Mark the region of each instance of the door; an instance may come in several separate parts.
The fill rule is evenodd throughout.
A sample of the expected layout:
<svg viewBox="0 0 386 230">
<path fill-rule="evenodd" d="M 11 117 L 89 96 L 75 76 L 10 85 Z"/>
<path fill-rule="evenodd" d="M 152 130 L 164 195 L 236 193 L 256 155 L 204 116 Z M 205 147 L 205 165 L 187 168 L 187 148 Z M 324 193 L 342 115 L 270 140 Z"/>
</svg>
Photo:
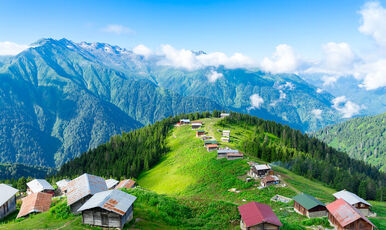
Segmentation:
<svg viewBox="0 0 386 230">
<path fill-rule="evenodd" d="M 102 224 L 102 226 L 108 226 L 108 215 L 106 214 L 101 214 Z"/>
</svg>

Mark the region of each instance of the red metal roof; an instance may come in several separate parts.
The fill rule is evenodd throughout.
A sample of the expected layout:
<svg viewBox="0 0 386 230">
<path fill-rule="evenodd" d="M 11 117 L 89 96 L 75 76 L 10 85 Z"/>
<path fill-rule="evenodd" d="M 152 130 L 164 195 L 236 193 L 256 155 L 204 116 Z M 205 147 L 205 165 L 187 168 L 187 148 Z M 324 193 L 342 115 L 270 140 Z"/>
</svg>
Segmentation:
<svg viewBox="0 0 386 230">
<path fill-rule="evenodd" d="M 23 199 L 22 205 L 17 217 L 18 218 L 25 216 L 31 213 L 38 212 L 45 212 L 49 210 L 51 205 L 51 201 L 52 195 L 47 193 L 37 192 L 39 193 L 33 193 L 24 198 Z"/>
<path fill-rule="evenodd" d="M 375 227 L 366 217 L 361 214 L 362 213 L 341 198 L 327 205 L 326 207 L 328 210 L 334 217 L 342 227 L 344 227 L 362 218 L 365 221 Z"/>
<path fill-rule="evenodd" d="M 211 148 L 214 147 L 212 148 L 216 147 L 217 149 L 218 145 L 216 144 L 209 144 L 205 147 L 210 148 Z"/>
<path fill-rule="evenodd" d="M 126 188 L 128 189 L 133 188 L 136 182 L 135 181 L 130 179 L 127 179 L 122 181 L 116 186 L 117 190 L 119 188 Z"/>
<path fill-rule="evenodd" d="M 282 224 L 273 211 L 270 206 L 260 203 L 254 202 L 252 202 L 245 204 L 238 207 L 241 217 L 247 228 L 261 223 L 269 223 L 278 226 L 282 226 Z"/>
</svg>

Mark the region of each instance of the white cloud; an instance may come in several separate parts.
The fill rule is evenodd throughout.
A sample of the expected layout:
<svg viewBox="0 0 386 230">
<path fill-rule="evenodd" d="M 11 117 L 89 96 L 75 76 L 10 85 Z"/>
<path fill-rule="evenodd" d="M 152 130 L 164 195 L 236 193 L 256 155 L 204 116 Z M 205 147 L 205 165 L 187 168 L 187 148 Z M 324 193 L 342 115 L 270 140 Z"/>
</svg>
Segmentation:
<svg viewBox="0 0 386 230">
<path fill-rule="evenodd" d="M 351 47 L 346 43 L 341 43 L 329 42 L 323 46 L 324 56 L 323 60 L 322 61 L 322 68 L 324 68 L 328 70 L 329 71 L 338 72 L 342 72 L 347 71 L 352 69 L 352 66 L 355 59 L 355 55 L 351 49 Z"/>
<path fill-rule="evenodd" d="M 118 35 L 129 34 L 134 34 L 135 32 L 129 28 L 122 25 L 114 24 L 110 24 L 103 28 L 102 29 L 103 32 L 109 33 L 113 33 Z"/>
<path fill-rule="evenodd" d="M 222 73 L 218 73 L 217 71 L 212 70 L 206 75 L 207 77 L 209 82 L 214 82 L 218 79 L 224 76 L 223 75 Z"/>
<path fill-rule="evenodd" d="M 217 67 L 221 65 L 231 69 L 236 68 L 245 68 L 253 66 L 253 61 L 249 58 L 239 53 L 235 53 L 234 55 L 230 56 L 220 52 L 216 52 L 207 54 L 204 53 L 197 55 L 190 50 L 184 49 L 177 49 L 169 45 L 162 45 L 160 54 L 163 58 L 157 63 L 160 65 L 172 66 L 178 68 L 184 68 L 188 70 L 194 70 L 205 67 L 210 66 Z"/>
<path fill-rule="evenodd" d="M 362 15 L 361 24 L 358 30 L 362 33 L 373 37 L 378 44 L 386 47 L 386 9 L 382 7 L 379 2 L 366 2 L 362 8 L 359 12 Z"/>
<path fill-rule="evenodd" d="M 350 118 L 355 115 L 357 115 L 362 108 L 362 107 L 352 102 L 347 100 L 345 96 L 339 96 L 341 97 L 334 98 L 332 101 L 333 105 L 332 107 L 334 108 L 343 115 L 343 118 Z"/>
<path fill-rule="evenodd" d="M 147 47 L 144 45 L 140 44 L 133 48 L 133 52 L 138 55 L 143 55 L 141 56 L 147 57 L 151 55 L 152 54 L 152 50 Z"/>
<path fill-rule="evenodd" d="M 27 45 L 23 45 L 12 42 L 6 41 L 2 42 L 0 42 L 0 55 L 15 55 L 30 47 Z"/>
<path fill-rule="evenodd" d="M 283 44 L 276 46 L 276 51 L 273 53 L 272 58 L 265 57 L 261 63 L 261 68 L 265 71 L 275 73 L 292 72 L 296 71 L 297 67 L 299 66 L 300 62 L 299 58 L 296 55 L 292 47 L 288 45 L 284 44 Z"/>
<path fill-rule="evenodd" d="M 321 78 L 323 82 L 323 86 L 327 86 L 332 85 L 337 81 L 338 77 L 336 76 L 324 76 Z"/>
<path fill-rule="evenodd" d="M 263 98 L 261 97 L 257 94 L 254 94 L 250 96 L 250 100 L 251 106 L 249 109 L 259 109 L 260 107 L 264 102 Z"/>
<path fill-rule="evenodd" d="M 356 77 L 363 80 L 362 84 L 360 86 L 365 88 L 368 90 L 373 90 L 381 87 L 385 87 L 386 85 L 386 59 L 381 59 L 374 62 L 367 63 L 360 66 L 356 69 L 357 72 L 355 76 Z"/>
<path fill-rule="evenodd" d="M 321 119 L 322 119 L 321 113 L 322 115 L 322 110 L 320 109 L 314 109 L 310 112 L 316 117 L 314 118 Z"/>
<path fill-rule="evenodd" d="M 321 93 L 325 90 L 318 88 L 317 88 L 316 92 L 319 93 Z"/>
</svg>

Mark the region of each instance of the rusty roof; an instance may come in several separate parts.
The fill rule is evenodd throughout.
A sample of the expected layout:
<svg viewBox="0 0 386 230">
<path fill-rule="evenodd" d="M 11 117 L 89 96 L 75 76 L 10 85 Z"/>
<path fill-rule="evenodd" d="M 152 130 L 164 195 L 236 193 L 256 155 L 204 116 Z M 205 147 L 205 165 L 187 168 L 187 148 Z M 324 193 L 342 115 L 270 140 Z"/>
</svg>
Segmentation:
<svg viewBox="0 0 386 230">
<path fill-rule="evenodd" d="M 243 153 L 227 153 L 227 156 L 243 156 Z"/>
<path fill-rule="evenodd" d="M 47 193 L 37 192 L 39 193 L 33 193 L 24 198 L 23 199 L 22 205 L 17 217 L 18 218 L 26 216 L 29 214 L 37 212 L 45 212 L 49 210 L 51 205 L 51 201 L 52 195 Z"/>
<path fill-rule="evenodd" d="M 209 144 L 208 143 L 207 148 L 216 147 L 217 149 L 218 145 L 216 144 Z"/>
<path fill-rule="evenodd" d="M 104 178 L 103 178 L 85 173 L 69 182 L 67 186 L 67 205 L 70 205 L 85 197 L 89 195 L 93 195 L 99 192 L 105 191 L 107 190 L 107 186 Z"/>
<path fill-rule="evenodd" d="M 279 181 L 279 178 L 277 176 L 273 176 L 269 175 L 265 177 L 260 181 L 264 182 L 277 181 Z"/>
<path fill-rule="evenodd" d="M 119 188 L 126 188 L 128 189 L 133 188 L 136 182 L 135 181 L 130 179 L 127 179 L 122 181 L 116 186 L 117 190 Z"/>
<path fill-rule="evenodd" d="M 338 222 L 342 227 L 344 227 L 358 220 L 358 219 L 362 219 L 371 225 L 375 227 L 366 217 L 362 215 L 360 211 L 359 211 L 344 200 L 344 199 L 341 198 L 327 205 L 326 207 L 330 213 Z"/>
<path fill-rule="evenodd" d="M 82 211 L 95 208 L 98 207 L 118 214 L 122 216 L 124 215 L 133 204 L 137 198 L 134 196 L 119 190 L 116 189 L 97 193 L 87 201 L 84 205 L 80 207 L 78 211 Z"/>
<path fill-rule="evenodd" d="M 246 226 L 246 227 L 250 227 L 263 223 L 269 223 L 278 226 L 282 226 L 282 224 L 271 208 L 270 206 L 260 203 L 255 202 L 251 202 L 245 204 L 238 207 L 241 217 Z"/>
</svg>

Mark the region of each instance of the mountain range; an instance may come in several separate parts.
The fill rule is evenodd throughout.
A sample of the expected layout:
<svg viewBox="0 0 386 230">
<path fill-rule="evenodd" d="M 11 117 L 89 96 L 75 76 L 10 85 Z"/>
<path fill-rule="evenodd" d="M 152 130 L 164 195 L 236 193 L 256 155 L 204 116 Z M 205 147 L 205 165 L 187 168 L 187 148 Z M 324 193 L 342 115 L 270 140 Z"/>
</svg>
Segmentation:
<svg viewBox="0 0 386 230">
<path fill-rule="evenodd" d="M 137 54 L 129 50 L 103 43 L 76 43 L 66 39 L 42 39 L 33 44 L 30 48 L 15 56 L 0 58 L 0 107 L 5 108 L 0 111 L 0 162 L 12 162 L 55 167 L 108 140 L 112 135 L 138 128 L 176 114 L 204 111 L 221 110 L 242 112 L 286 124 L 302 131 L 313 131 L 343 120 L 341 115 L 333 107 L 332 101 L 335 97 L 326 91 L 320 93 L 317 87 L 309 83 L 296 74 L 270 74 L 257 69 L 235 68 L 227 68 L 223 66 L 211 66 L 193 70 L 189 70 L 162 64 L 162 56 L 156 55 L 149 57 Z M 198 56 L 204 52 L 194 52 Z"/>
</svg>

